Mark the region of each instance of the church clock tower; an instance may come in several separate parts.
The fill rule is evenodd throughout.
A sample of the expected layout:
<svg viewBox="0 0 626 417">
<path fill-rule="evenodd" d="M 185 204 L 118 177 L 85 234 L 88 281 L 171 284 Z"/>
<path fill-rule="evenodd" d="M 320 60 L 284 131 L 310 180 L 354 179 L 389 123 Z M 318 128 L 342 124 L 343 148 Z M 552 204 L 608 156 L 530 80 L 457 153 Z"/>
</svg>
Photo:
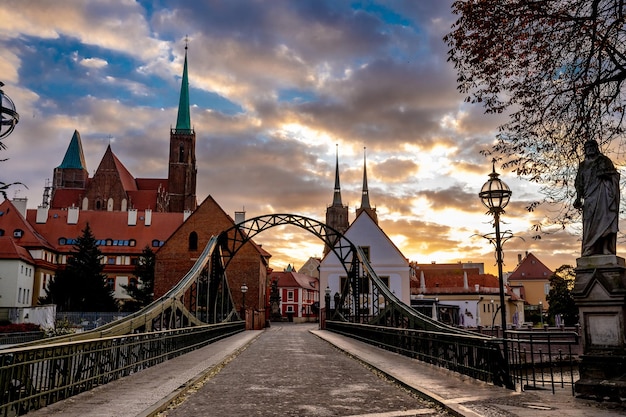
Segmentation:
<svg viewBox="0 0 626 417">
<path fill-rule="evenodd" d="M 191 126 L 190 117 L 187 58 L 187 46 L 185 46 L 185 55 L 176 127 L 170 131 L 170 142 L 169 163 L 167 192 L 169 200 L 168 212 L 182 212 L 186 210 L 194 211 L 197 205 L 196 192 L 196 179 L 197 173 L 195 151 L 196 138 L 195 132 Z"/>
</svg>

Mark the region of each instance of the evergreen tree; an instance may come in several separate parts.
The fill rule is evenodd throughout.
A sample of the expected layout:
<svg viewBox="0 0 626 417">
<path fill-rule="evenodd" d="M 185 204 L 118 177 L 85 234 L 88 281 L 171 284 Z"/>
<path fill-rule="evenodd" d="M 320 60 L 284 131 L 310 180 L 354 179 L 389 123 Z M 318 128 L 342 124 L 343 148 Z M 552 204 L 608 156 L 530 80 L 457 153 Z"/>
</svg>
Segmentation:
<svg viewBox="0 0 626 417">
<path fill-rule="evenodd" d="M 68 258 L 66 268 L 61 270 L 57 274 L 47 285 L 47 296 L 39 300 L 41 304 L 56 303 L 58 311 L 117 311 L 117 303 L 113 296 L 113 291 L 107 286 L 106 275 L 102 273 L 104 266 L 101 262 L 103 256 L 91 231 L 89 224 L 87 224 L 81 236 L 77 238 L 71 254 Z"/>
<path fill-rule="evenodd" d="M 550 291 L 546 298 L 549 305 L 549 316 L 553 317 L 558 314 L 562 314 L 564 325 L 574 325 L 578 323 L 579 317 L 578 309 L 575 304 L 572 294 L 575 278 L 575 273 L 573 268 L 569 265 L 561 265 L 549 279 L 550 283 Z"/>
<path fill-rule="evenodd" d="M 152 302 L 154 297 L 154 284 L 155 262 L 155 252 L 147 245 L 143 250 L 134 271 L 134 275 L 137 281 L 133 284 L 125 285 L 120 285 L 133 299 L 124 303 L 124 310 L 129 311 L 137 310 L 146 306 Z"/>
</svg>

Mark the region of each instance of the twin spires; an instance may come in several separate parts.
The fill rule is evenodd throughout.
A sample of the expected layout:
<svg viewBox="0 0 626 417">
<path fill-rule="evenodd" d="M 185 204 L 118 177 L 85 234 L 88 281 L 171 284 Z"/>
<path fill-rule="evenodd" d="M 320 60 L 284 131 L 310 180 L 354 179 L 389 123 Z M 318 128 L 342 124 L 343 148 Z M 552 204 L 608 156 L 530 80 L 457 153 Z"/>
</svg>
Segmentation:
<svg viewBox="0 0 626 417">
<path fill-rule="evenodd" d="M 366 155 L 366 147 L 364 147 L 363 182 L 361 204 L 356 213 L 358 215 L 363 211 L 367 211 L 367 212 L 377 224 L 377 218 L 376 209 L 371 207 L 369 196 L 369 192 L 367 178 Z M 338 230 L 342 229 L 337 226 L 337 219 L 332 225 L 329 221 L 331 216 L 330 210 L 331 208 L 335 209 L 344 208 L 341 197 L 339 174 L 338 149 L 336 152 L 336 163 L 335 182 L 333 200 L 332 205 L 327 208 L 327 224 L 328 224 L 334 227 Z M 347 218 L 342 220 L 342 222 L 347 229 Z"/>
</svg>

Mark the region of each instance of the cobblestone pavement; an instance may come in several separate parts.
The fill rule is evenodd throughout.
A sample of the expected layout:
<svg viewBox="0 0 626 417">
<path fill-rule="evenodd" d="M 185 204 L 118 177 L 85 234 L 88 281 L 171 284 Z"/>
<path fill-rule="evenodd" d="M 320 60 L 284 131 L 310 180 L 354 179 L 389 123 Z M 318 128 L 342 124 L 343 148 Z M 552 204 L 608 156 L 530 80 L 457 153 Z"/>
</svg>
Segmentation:
<svg viewBox="0 0 626 417">
<path fill-rule="evenodd" d="M 232 361 L 226 364 L 219 372 L 208 375 L 200 385 L 159 415 L 163 417 L 218 416 L 365 416 L 371 417 L 430 416 L 444 417 L 450 415 L 433 403 L 429 403 L 393 383 L 309 332 L 318 325 L 274 324 L 264 332 Z"/>
</svg>

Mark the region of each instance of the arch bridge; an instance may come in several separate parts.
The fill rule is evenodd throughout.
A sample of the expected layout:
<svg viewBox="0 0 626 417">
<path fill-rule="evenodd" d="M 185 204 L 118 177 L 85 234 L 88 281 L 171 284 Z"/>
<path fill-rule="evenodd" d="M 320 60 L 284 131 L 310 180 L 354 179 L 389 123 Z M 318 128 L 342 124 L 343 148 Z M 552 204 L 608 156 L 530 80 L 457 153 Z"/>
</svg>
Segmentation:
<svg viewBox="0 0 626 417">
<path fill-rule="evenodd" d="M 277 226 L 292 225 L 308 231 L 324 242 L 334 243 L 331 250 L 341 262 L 348 278 L 332 310 L 328 304 L 323 317 L 327 329 L 440 366 L 500 385 L 510 385 L 510 377 L 502 355 L 501 341 L 444 324 L 418 312 L 401 302 L 378 276 L 362 249 L 351 242 L 340 232 L 314 219 L 292 214 L 271 214 L 248 219 L 212 237 L 191 269 L 167 293 L 138 312 L 90 331 L 51 338 L 0 351 L 0 416 L 18 415 L 103 384 L 244 330 L 245 326 L 234 303 L 226 271 L 228 266 L 241 248 L 258 234 Z"/>
</svg>

